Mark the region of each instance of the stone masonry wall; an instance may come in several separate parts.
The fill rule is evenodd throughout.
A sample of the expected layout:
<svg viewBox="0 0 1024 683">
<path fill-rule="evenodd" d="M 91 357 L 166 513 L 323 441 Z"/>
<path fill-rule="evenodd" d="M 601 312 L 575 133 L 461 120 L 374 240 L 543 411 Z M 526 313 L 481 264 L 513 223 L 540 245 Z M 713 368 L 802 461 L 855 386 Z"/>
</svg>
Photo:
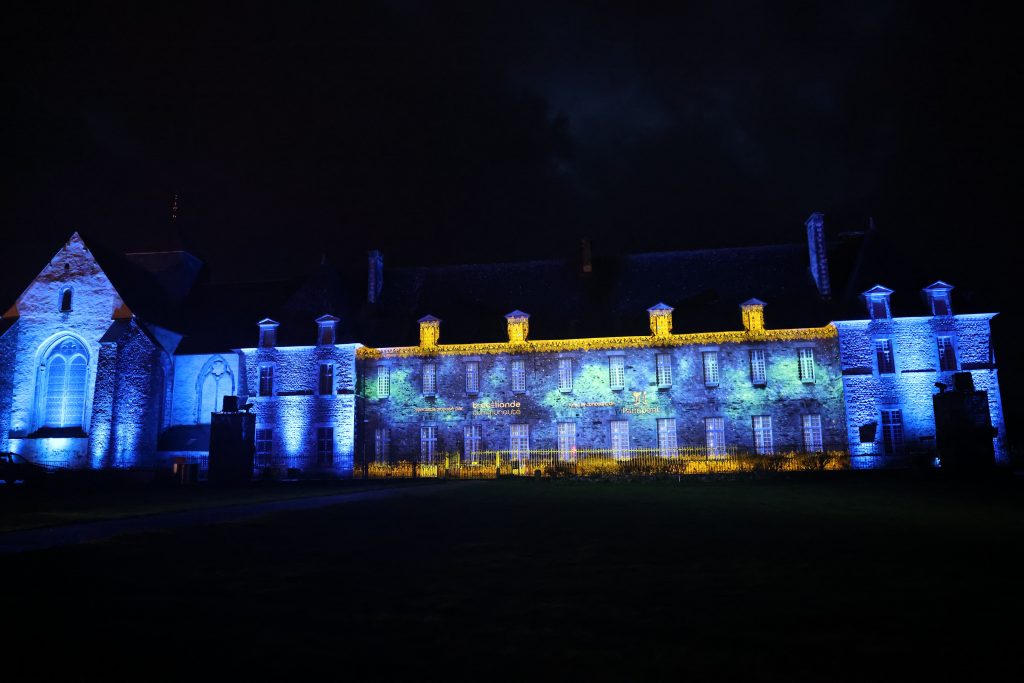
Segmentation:
<svg viewBox="0 0 1024 683">
<path fill-rule="evenodd" d="M 879 320 L 842 321 L 837 323 L 843 372 L 844 395 L 848 420 L 848 438 L 852 455 L 877 456 L 883 453 L 883 436 L 881 426 L 881 409 L 899 408 L 902 413 L 906 452 L 934 450 L 935 423 L 931 397 L 936 391 L 936 381 L 952 386 L 952 371 L 939 371 L 937 336 L 952 336 L 959 370 L 971 371 L 977 389 L 987 391 L 992 421 L 999 431 L 995 443 L 997 461 L 1006 460 L 1005 435 L 997 373 L 991 348 L 990 314 L 948 317 L 914 317 Z M 879 374 L 875 348 L 876 339 L 888 339 L 892 342 L 895 373 Z M 875 424 L 875 440 L 861 443 L 860 427 Z"/>
<path fill-rule="evenodd" d="M 241 349 L 243 360 L 241 371 L 243 398 L 254 403 L 257 429 L 273 429 L 273 461 L 281 466 L 306 471 L 321 471 L 337 475 L 348 475 L 352 473 L 355 438 L 355 344 L 339 344 L 330 346 Z M 334 450 L 333 465 L 324 468 L 317 465 L 317 427 L 332 427 L 334 431 Z M 323 361 L 335 364 L 335 390 L 327 395 L 318 395 L 319 366 Z M 260 366 L 266 363 L 274 367 L 274 396 L 259 397 Z"/>
<path fill-rule="evenodd" d="M 419 457 L 421 425 L 437 425 L 437 452 L 459 453 L 463 447 L 463 426 L 476 423 L 482 427 L 483 450 L 509 450 L 511 423 L 528 423 L 531 449 L 557 449 L 557 422 L 575 422 L 578 448 L 610 449 L 610 421 L 628 420 L 631 448 L 657 448 L 657 418 L 675 417 L 678 446 L 705 446 L 704 417 L 723 417 L 727 446 L 753 448 L 752 415 L 771 415 L 775 451 L 802 447 L 802 414 L 821 414 L 824 446 L 846 448 L 846 432 L 836 339 L 804 342 L 727 343 L 716 346 L 686 346 L 593 351 L 583 350 L 567 353 L 488 354 L 477 356 L 446 355 L 361 361 L 363 416 L 359 453 L 373 454 L 375 428 L 390 429 L 390 460 Z M 766 350 L 767 385 L 759 387 L 752 385 L 749 360 L 752 347 Z M 721 379 L 717 387 L 704 386 L 702 350 L 717 349 Z M 805 383 L 798 378 L 797 349 L 802 346 L 814 348 L 815 382 Z M 658 389 L 654 357 L 659 353 L 671 354 L 672 387 Z M 625 389 L 614 390 L 609 387 L 609 355 L 624 355 Z M 526 360 L 526 392 L 512 392 L 510 362 L 517 357 Z M 466 394 L 465 367 L 467 359 L 480 361 L 480 392 L 476 395 Z M 558 390 L 559 358 L 572 358 L 574 388 L 567 394 Z M 436 363 L 437 389 L 435 398 L 422 395 L 423 365 Z M 390 367 L 390 397 L 376 396 L 376 366 Z M 475 411 L 475 404 L 513 404 L 518 407 Z"/>
</svg>

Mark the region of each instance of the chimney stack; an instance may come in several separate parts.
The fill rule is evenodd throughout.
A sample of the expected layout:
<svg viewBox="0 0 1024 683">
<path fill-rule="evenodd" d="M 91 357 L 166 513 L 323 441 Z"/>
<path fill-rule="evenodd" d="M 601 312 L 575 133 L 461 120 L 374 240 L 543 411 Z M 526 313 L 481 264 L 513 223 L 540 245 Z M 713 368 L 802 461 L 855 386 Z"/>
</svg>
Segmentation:
<svg viewBox="0 0 1024 683">
<path fill-rule="evenodd" d="M 371 250 L 368 255 L 369 266 L 368 269 L 368 286 L 367 301 L 372 304 L 378 303 L 381 295 L 383 280 L 383 259 L 380 250 Z"/>
<path fill-rule="evenodd" d="M 815 211 L 806 221 L 810 268 L 811 273 L 820 295 L 824 299 L 829 299 L 831 295 L 827 250 L 824 233 L 823 214 Z"/>
</svg>

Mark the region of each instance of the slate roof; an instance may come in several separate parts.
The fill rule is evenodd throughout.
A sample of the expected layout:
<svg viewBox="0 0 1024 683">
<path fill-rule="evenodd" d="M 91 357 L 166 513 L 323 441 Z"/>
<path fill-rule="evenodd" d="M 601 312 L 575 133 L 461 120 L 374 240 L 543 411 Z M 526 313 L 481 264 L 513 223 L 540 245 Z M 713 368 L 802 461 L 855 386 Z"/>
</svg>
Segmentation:
<svg viewBox="0 0 1024 683">
<path fill-rule="evenodd" d="M 940 280 L 953 286 L 951 296 L 953 313 L 992 312 L 998 309 L 998 302 L 992 299 L 1000 288 L 988 286 L 978 275 L 984 271 L 977 264 L 961 259 L 950 245 L 936 245 L 934 249 L 924 244 L 917 253 L 909 253 L 897 245 L 890 235 L 880 230 L 871 230 L 861 238 L 862 246 L 841 290 L 833 286 L 837 298 L 832 312 L 836 320 L 861 320 L 869 317 L 862 293 L 877 285 L 893 290 L 890 301 L 891 314 L 895 317 L 930 315 L 922 290 Z"/>
<path fill-rule="evenodd" d="M 530 337 L 540 339 L 649 334 L 648 308 L 661 302 L 673 308 L 673 330 L 679 332 L 742 329 L 739 304 L 755 296 L 767 302 L 766 317 L 771 328 L 821 325 L 828 322 L 828 305 L 820 300 L 808 268 L 806 247 L 800 244 L 757 247 L 635 254 L 595 259 L 592 273 L 584 273 L 577 263 L 568 259 L 479 265 L 385 269 L 381 302 L 361 327 L 362 341 L 369 345 L 405 345 L 418 343 L 415 321 L 427 312 L 442 319 L 440 342 L 445 343 L 496 341 L 507 339 L 505 315 L 516 308 L 530 314 Z"/>
<path fill-rule="evenodd" d="M 769 328 L 819 326 L 830 322 L 833 304 L 821 300 L 809 271 L 806 244 L 617 255 L 593 259 L 593 272 L 585 274 L 573 258 L 485 264 L 385 268 L 380 302 L 366 303 L 366 272 L 342 272 L 326 263 L 305 278 L 271 282 L 198 286 L 185 302 L 190 323 L 178 353 L 225 351 L 257 344 L 257 321 L 267 317 L 279 322 L 277 342 L 279 346 L 315 344 L 317 317 L 328 314 L 340 317 L 336 340 L 376 346 L 417 345 L 419 320 L 428 315 L 442 319 L 440 343 L 503 341 L 507 338 L 505 315 L 518 309 L 530 315 L 530 338 L 541 339 L 649 334 L 648 308 L 660 303 L 673 307 L 674 332 L 693 332 L 742 329 L 740 304 L 754 297 L 767 302 L 766 319 Z M 839 262 L 829 265 L 841 277 L 850 270 L 847 244 L 838 244 L 834 251 Z"/>
<path fill-rule="evenodd" d="M 83 242 L 129 308 L 138 317 L 169 329 L 180 330 L 184 325 L 184 317 L 182 309 L 161 284 L 157 276 L 135 263 L 129 258 L 90 239 L 88 235 L 82 235 Z"/>
<path fill-rule="evenodd" d="M 154 274 L 134 262 L 88 240 L 87 244 L 130 308 L 142 319 L 185 335 L 176 353 L 226 352 L 233 348 L 256 346 L 259 320 L 269 317 L 278 322 L 277 339 L 280 346 L 316 344 L 317 319 L 326 314 L 340 318 L 335 337 L 339 343 L 357 342 L 373 346 L 417 345 L 419 320 L 428 314 L 441 319 L 440 343 L 504 341 L 507 337 L 505 315 L 518 309 L 530 315 L 530 339 L 546 339 L 649 334 L 648 309 L 660 303 L 672 307 L 674 332 L 741 330 L 740 304 L 755 297 L 765 302 L 767 328 L 821 326 L 832 320 L 866 318 L 866 310 L 860 293 L 879 283 L 896 291 L 890 300 L 894 316 L 928 314 L 920 290 L 942 277 L 957 287 L 952 294 L 955 313 L 978 309 L 980 303 L 955 278 L 959 271 L 949 264 L 906 258 L 877 231 L 847 235 L 829 243 L 829 265 L 834 301 L 822 301 L 810 275 L 806 243 L 634 254 L 596 255 L 591 273 L 584 273 L 577 259 L 563 259 L 447 266 L 384 267 L 383 286 L 378 304 L 366 302 L 366 268 L 340 269 L 327 262 L 303 276 L 277 281 L 215 284 L 204 270 L 186 297 L 178 303 Z"/>
</svg>

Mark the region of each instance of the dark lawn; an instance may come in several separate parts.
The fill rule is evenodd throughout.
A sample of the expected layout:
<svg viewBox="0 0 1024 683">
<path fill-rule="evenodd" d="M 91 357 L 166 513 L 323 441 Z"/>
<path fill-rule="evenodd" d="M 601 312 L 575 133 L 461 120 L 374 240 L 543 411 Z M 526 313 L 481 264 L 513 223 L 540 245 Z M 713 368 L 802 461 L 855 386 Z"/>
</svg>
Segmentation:
<svg viewBox="0 0 1024 683">
<path fill-rule="evenodd" d="M 1013 477 L 963 484 L 907 473 L 838 473 L 761 479 L 724 479 L 634 483 L 524 481 L 459 483 L 431 497 L 366 502 L 312 511 L 284 513 L 250 522 L 139 537 L 2 559 L 4 650 L 54 648 L 35 673 L 51 665 L 135 676 L 196 676 L 210 669 L 197 658 L 216 656 L 222 669 L 292 678 L 321 667 L 344 679 L 369 666 L 381 677 L 636 679 L 641 678 L 859 680 L 898 678 L 897 670 L 948 673 L 958 664 L 1019 670 L 1020 572 L 1017 550 L 1024 539 L 1024 482 Z"/>
<path fill-rule="evenodd" d="M 242 486 L 218 486 L 205 483 L 186 485 L 167 483 L 142 483 L 130 481 L 109 481 L 101 478 L 71 476 L 64 479 L 27 484 L 0 485 L 0 532 L 173 512 L 231 505 L 240 505 L 298 498 L 335 495 L 384 487 L 404 486 L 412 483 L 401 480 L 347 480 L 261 481 Z"/>
</svg>

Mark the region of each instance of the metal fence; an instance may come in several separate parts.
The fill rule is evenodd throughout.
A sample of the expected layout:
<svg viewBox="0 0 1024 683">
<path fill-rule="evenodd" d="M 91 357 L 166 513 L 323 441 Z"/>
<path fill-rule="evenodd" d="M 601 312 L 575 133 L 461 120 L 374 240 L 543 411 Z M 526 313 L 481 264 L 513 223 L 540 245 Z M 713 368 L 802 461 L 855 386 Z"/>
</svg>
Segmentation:
<svg viewBox="0 0 1024 683">
<path fill-rule="evenodd" d="M 753 472 L 835 470 L 850 469 L 850 457 L 845 449 L 828 449 L 817 452 L 807 452 L 801 448 L 775 449 L 770 453 L 758 453 L 735 447 L 715 449 L 694 447 L 675 449 L 671 454 L 656 448 L 637 448 L 625 450 L 597 449 L 575 449 L 572 453 L 534 449 L 524 452 L 505 450 L 477 452 L 469 456 L 457 453 L 437 453 L 431 462 L 417 458 L 401 458 L 387 462 L 369 462 L 355 467 L 354 476 L 358 478 L 422 478 L 487 479 L 522 476 L 572 477 L 589 476 L 656 476 Z"/>
</svg>

